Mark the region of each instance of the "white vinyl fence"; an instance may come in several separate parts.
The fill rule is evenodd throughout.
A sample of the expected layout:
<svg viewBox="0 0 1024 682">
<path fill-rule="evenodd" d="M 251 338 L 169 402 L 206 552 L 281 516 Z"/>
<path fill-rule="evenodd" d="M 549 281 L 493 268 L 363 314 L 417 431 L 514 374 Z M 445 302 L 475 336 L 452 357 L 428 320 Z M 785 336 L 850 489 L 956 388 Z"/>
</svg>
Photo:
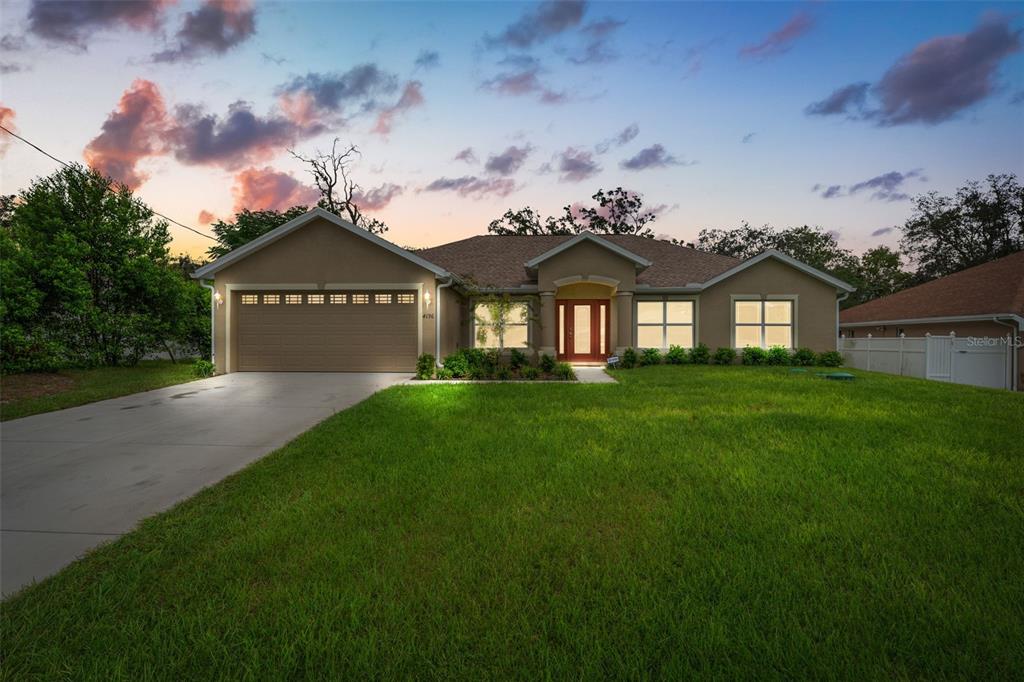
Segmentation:
<svg viewBox="0 0 1024 682">
<path fill-rule="evenodd" d="M 1004 389 L 1013 389 L 1013 349 L 1012 337 L 957 337 L 952 333 L 946 336 L 905 337 L 878 337 L 848 338 L 842 335 L 839 340 L 839 350 L 847 366 L 860 369 L 948 382 Z"/>
</svg>

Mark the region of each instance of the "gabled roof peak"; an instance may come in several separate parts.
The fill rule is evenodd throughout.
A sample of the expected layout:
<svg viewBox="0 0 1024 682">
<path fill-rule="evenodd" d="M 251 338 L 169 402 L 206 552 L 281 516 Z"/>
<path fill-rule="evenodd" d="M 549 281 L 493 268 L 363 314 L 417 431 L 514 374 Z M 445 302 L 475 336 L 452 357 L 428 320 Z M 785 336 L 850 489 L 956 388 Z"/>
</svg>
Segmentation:
<svg viewBox="0 0 1024 682">
<path fill-rule="evenodd" d="M 575 236 L 542 253 L 526 262 L 525 266 L 529 271 L 535 268 L 542 262 L 571 248 L 584 241 L 589 241 L 609 250 L 614 253 L 633 262 L 639 270 L 646 268 L 652 265 L 651 261 L 589 231 L 583 231 Z"/>
<path fill-rule="evenodd" d="M 442 277 L 451 277 L 449 272 L 417 255 L 400 247 L 393 243 L 355 225 L 320 207 L 315 207 L 305 213 L 218 258 L 195 271 L 191 276 L 196 279 L 206 278 L 227 266 L 238 261 L 317 219 L 323 219 L 355 235 L 365 239 Z"/>
</svg>

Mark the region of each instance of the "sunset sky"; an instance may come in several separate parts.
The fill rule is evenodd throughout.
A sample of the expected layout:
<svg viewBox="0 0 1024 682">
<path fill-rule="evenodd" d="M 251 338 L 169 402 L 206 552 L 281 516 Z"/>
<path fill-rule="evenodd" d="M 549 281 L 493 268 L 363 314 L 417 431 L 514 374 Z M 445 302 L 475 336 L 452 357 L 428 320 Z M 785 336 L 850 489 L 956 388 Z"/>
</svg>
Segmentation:
<svg viewBox="0 0 1024 682">
<path fill-rule="evenodd" d="M 1005 172 L 1024 175 L 1024 16 L 1018 3 L 505 3 L 147 2 L 3 2 L 0 33 L 0 120 L 62 160 L 88 162 L 130 186 L 155 209 L 207 233 L 211 217 L 228 218 L 239 208 L 281 208 L 313 201 L 304 169 L 286 152 L 328 148 L 333 138 L 358 145 L 363 155 L 355 171 L 368 211 L 391 226 L 387 238 L 406 246 L 429 246 L 480 233 L 507 209 L 529 205 L 547 214 L 615 185 L 639 192 L 657 212 L 656 233 L 691 240 L 702 227 L 812 224 L 837 232 L 841 245 L 858 252 L 878 243 L 894 245 L 915 193 L 950 192 L 967 180 Z M 14 193 L 58 165 L 1 132 L 2 192 Z M 201 254 L 209 242 L 175 226 L 172 250 Z"/>
</svg>

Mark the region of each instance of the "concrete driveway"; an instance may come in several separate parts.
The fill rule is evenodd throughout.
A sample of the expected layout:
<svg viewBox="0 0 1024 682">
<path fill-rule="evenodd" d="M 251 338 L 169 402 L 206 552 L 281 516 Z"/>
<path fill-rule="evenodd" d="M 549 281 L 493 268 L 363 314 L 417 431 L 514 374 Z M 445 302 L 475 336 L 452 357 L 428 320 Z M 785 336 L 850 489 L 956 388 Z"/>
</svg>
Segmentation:
<svg viewBox="0 0 1024 682">
<path fill-rule="evenodd" d="M 391 373 L 235 373 L 6 422 L 0 426 L 0 590 L 6 596 L 32 582 L 53 574 L 91 548 L 131 530 L 139 520 L 166 509 L 276 449 L 329 416 L 364 399 L 381 389 L 408 379 L 411 375 Z"/>
</svg>

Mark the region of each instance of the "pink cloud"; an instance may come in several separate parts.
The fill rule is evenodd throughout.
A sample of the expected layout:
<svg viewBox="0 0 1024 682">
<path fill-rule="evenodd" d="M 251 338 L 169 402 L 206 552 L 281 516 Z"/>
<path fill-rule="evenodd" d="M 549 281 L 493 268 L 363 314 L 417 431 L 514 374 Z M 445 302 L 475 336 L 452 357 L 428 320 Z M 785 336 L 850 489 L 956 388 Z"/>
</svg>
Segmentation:
<svg viewBox="0 0 1024 682">
<path fill-rule="evenodd" d="M 282 211 L 297 205 L 309 206 L 315 204 L 320 197 L 318 190 L 302 183 L 291 175 L 268 167 L 260 168 L 251 167 L 243 170 L 235 176 L 235 183 L 232 190 L 235 200 L 234 208 L 236 212 L 245 209 L 254 210 L 269 210 Z"/>
<path fill-rule="evenodd" d="M 761 59 L 780 55 L 788 51 L 796 40 L 811 30 L 815 22 L 807 13 L 799 12 L 781 27 L 768 35 L 765 39 L 758 43 L 745 46 L 740 50 L 740 55 L 747 58 Z"/>
<path fill-rule="evenodd" d="M 102 127 L 102 132 L 88 144 L 83 153 L 86 162 L 93 168 L 132 189 L 136 189 L 148 179 L 148 175 L 139 171 L 136 166 L 142 159 L 166 153 L 162 138 L 168 128 L 169 120 L 164 102 L 158 88 L 153 82 L 138 78 L 123 94 L 116 109 L 110 113 Z"/>
<path fill-rule="evenodd" d="M 398 102 L 392 106 L 384 109 L 379 113 L 373 132 L 383 135 L 390 134 L 395 116 L 416 107 L 422 106 L 425 101 L 422 91 L 422 84 L 418 81 L 410 81 L 406 85 Z"/>
<path fill-rule="evenodd" d="M 13 121 L 16 116 L 15 111 L 11 108 L 0 104 L 0 124 L 15 132 L 17 129 Z M 0 158 L 5 154 L 12 138 L 5 134 L 0 139 Z"/>
</svg>

